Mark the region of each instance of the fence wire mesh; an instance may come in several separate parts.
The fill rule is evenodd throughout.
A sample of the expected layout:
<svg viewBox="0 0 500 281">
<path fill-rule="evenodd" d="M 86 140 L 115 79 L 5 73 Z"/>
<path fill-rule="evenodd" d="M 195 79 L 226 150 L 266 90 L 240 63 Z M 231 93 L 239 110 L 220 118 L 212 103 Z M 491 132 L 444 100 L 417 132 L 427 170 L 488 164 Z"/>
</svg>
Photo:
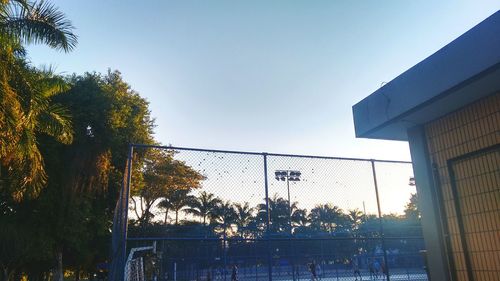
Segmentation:
<svg viewBox="0 0 500 281">
<path fill-rule="evenodd" d="M 145 280 L 299 280 L 303 279 L 330 280 L 427 280 L 422 252 L 424 248 L 414 186 L 408 184 L 413 174 L 411 164 L 406 162 L 259 153 L 220 151 L 184 148 L 137 146 L 133 148 L 132 165 L 129 184 L 124 184 L 124 190 L 130 189 L 129 206 L 121 205 L 122 210 L 128 210 L 128 225 L 124 232 L 113 236 L 121 237 L 128 250 L 157 243 L 157 253 L 148 256 L 151 264 L 145 272 Z"/>
</svg>

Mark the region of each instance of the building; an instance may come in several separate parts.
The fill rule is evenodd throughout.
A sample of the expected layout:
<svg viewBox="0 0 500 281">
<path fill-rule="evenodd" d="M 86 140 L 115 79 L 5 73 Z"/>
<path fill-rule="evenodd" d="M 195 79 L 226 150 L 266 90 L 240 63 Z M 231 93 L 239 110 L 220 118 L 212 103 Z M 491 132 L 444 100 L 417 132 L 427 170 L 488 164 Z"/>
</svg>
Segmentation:
<svg viewBox="0 0 500 281">
<path fill-rule="evenodd" d="M 448 280 L 488 281 L 500 279 L 500 10 L 435 53 L 400 75 L 355 105 L 353 109 L 356 137 L 408 141 L 410 146 L 426 244 L 431 279 L 435 281 Z"/>
</svg>

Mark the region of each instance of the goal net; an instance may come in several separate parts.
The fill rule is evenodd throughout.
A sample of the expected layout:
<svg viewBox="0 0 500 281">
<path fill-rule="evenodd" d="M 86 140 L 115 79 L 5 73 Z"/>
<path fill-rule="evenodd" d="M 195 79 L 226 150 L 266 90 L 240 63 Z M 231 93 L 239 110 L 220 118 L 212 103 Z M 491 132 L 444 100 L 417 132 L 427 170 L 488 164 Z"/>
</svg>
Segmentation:
<svg viewBox="0 0 500 281">
<path fill-rule="evenodd" d="M 125 265 L 125 281 L 145 281 L 145 258 L 148 254 L 152 253 L 153 255 L 156 254 L 156 242 L 154 241 L 152 246 L 133 248 L 131 249 Z"/>
<path fill-rule="evenodd" d="M 129 261 L 127 261 L 125 271 L 125 281 L 145 281 L 144 274 L 144 264 L 142 256 Z"/>
</svg>

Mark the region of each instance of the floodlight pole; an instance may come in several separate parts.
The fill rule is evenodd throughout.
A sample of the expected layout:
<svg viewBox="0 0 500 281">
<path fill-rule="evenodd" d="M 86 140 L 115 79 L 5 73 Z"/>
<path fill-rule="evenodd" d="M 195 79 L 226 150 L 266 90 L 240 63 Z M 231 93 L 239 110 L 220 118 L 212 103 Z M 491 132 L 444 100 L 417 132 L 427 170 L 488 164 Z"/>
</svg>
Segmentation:
<svg viewBox="0 0 500 281">
<path fill-rule="evenodd" d="M 289 176 L 286 177 L 287 185 L 288 198 L 289 212 L 289 227 L 290 239 L 292 236 L 292 214 L 291 205 L 289 180 Z M 292 264 L 292 280 L 294 281 L 296 280 L 295 273 L 295 267 L 293 261 Z M 292 256 L 291 249 L 293 248 L 291 244 L 291 239 L 290 241 L 290 249 L 289 255 Z M 289 175 L 288 171 L 287 174 L 288 175 Z"/>
<path fill-rule="evenodd" d="M 281 180 L 286 180 L 287 185 L 288 205 L 288 210 L 289 218 L 288 222 L 290 239 L 292 239 L 292 211 L 291 207 L 290 184 L 290 178 L 293 177 L 293 181 L 299 181 L 300 173 L 299 171 L 293 170 L 295 171 L 289 170 L 276 170 L 275 172 L 276 180 L 280 181 Z M 292 278 L 294 281 L 296 280 L 295 271 L 295 266 L 293 260 L 292 263 Z M 289 254 L 292 258 L 292 248 L 291 240 L 289 240 L 290 242 Z"/>
<path fill-rule="evenodd" d="M 275 170 L 276 180 L 280 181 L 281 180 L 286 180 L 287 186 L 288 205 L 289 217 L 289 230 L 291 236 L 292 234 L 292 223 L 291 225 L 292 219 L 291 199 L 290 192 L 290 178 L 294 176 L 294 181 L 298 181 L 300 176 L 300 171 L 292 170 Z"/>
</svg>

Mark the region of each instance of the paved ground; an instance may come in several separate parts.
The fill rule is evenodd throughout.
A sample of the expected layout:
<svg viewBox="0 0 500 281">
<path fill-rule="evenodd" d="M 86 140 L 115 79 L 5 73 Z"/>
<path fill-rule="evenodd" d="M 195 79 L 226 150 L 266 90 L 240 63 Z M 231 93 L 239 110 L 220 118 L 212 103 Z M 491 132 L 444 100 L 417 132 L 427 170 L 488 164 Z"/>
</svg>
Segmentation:
<svg viewBox="0 0 500 281">
<path fill-rule="evenodd" d="M 428 281 L 425 271 L 422 269 L 415 269 L 393 269 L 390 273 L 390 281 Z M 316 281 L 355 281 L 356 279 L 353 274 L 352 270 L 340 270 L 336 271 L 330 270 L 323 273 Z M 259 270 L 256 274 L 252 274 L 250 270 L 246 271 L 240 269 L 238 276 L 238 281 L 268 281 L 267 271 L 263 270 Z M 369 271 L 363 270 L 361 272 L 361 278 L 358 277 L 357 280 L 370 281 L 387 281 L 386 276 L 379 275 L 377 279 L 374 275 L 370 277 Z M 294 281 L 292 277 L 288 272 L 273 271 L 273 281 Z M 231 281 L 231 272 L 227 272 L 225 277 L 218 272 L 211 276 L 213 281 Z M 312 281 L 310 273 L 302 270 L 299 275 L 295 280 L 296 281 Z M 178 280 L 188 280 L 195 281 L 197 280 L 194 275 L 187 279 L 184 275 L 180 273 Z M 200 273 L 198 280 L 201 281 L 207 281 L 206 273 Z"/>
<path fill-rule="evenodd" d="M 390 274 L 390 280 L 399 281 L 426 281 L 428 280 L 425 273 L 408 274 Z M 319 281 L 353 281 L 357 279 L 351 275 L 338 275 L 340 276 L 335 276 L 324 278 L 319 279 Z M 377 278 L 374 277 L 370 278 L 369 274 L 364 274 L 361 276 L 361 280 L 358 276 L 357 280 L 374 281 L 376 280 L 381 281 L 385 281 L 387 276 L 380 276 Z M 273 280 L 280 281 L 293 281 L 293 280 L 277 278 L 273 278 Z M 301 281 L 311 281 L 311 279 L 300 278 Z"/>
<path fill-rule="evenodd" d="M 390 274 L 390 281 L 428 281 L 427 276 L 423 270 L 420 272 L 411 272 L 397 271 Z M 356 279 L 351 272 L 340 272 L 333 274 L 329 274 L 326 277 L 318 278 L 318 281 L 355 281 Z M 377 279 L 375 276 L 370 277 L 369 272 L 362 272 L 360 279 L 358 276 L 357 280 L 372 281 L 387 281 L 386 276 L 379 275 Z M 239 281 L 267 281 L 268 279 L 266 275 L 252 276 L 245 276 L 239 275 L 238 278 Z M 273 276 L 273 281 L 294 281 L 288 276 Z M 310 275 L 301 275 L 295 281 L 311 281 Z M 223 278 L 215 278 L 215 281 L 223 281 Z M 231 281 L 229 274 L 226 281 Z"/>
</svg>

